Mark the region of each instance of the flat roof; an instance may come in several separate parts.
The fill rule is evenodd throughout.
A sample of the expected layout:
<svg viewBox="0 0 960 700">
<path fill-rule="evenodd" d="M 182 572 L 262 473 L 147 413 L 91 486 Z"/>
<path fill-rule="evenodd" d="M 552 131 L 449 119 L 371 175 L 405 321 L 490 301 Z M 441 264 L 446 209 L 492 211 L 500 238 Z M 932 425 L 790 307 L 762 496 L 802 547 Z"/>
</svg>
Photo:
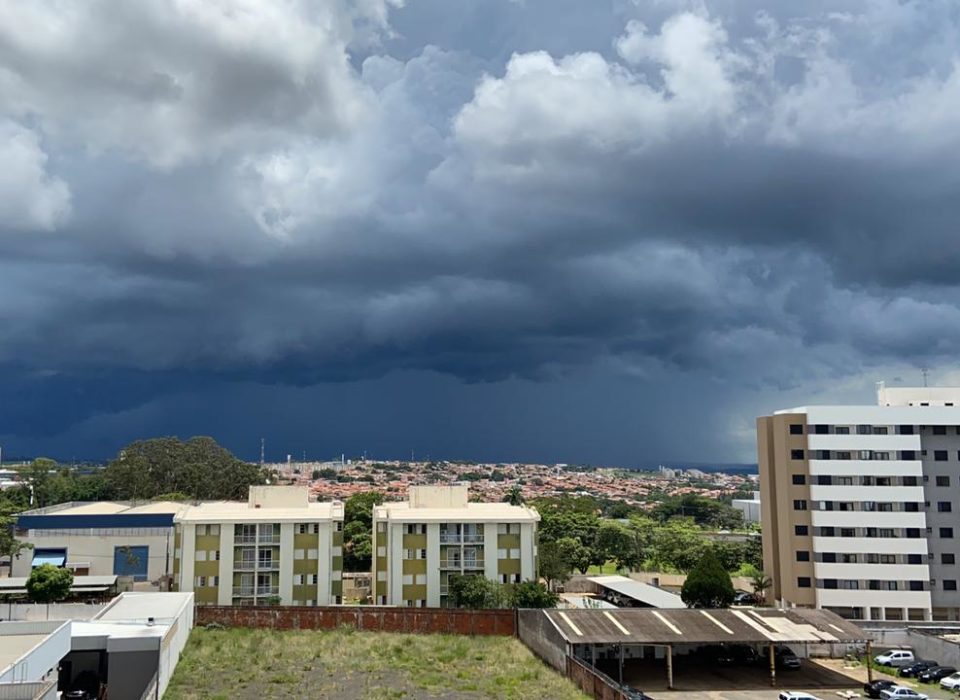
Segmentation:
<svg viewBox="0 0 960 700">
<path fill-rule="evenodd" d="M 177 522 L 204 523 L 237 522 L 264 522 L 331 520 L 343 519 L 344 511 L 343 503 L 338 501 L 328 502 L 310 502 L 304 507 L 253 507 L 246 501 L 216 501 L 187 506 L 177 513 L 174 519 Z"/>
<path fill-rule="evenodd" d="M 3 635 L 0 639 L 0 669 L 0 675 L 10 666 L 15 663 L 24 656 L 32 649 L 48 638 L 49 634 L 18 634 L 16 635 Z"/>
<path fill-rule="evenodd" d="M 678 595 L 649 584 L 618 575 L 587 577 L 591 582 L 637 601 L 655 608 L 672 609 L 685 609 L 686 606 Z"/>
<path fill-rule="evenodd" d="M 172 623 L 181 613 L 185 607 L 192 605 L 193 599 L 193 593 L 171 592 L 125 592 L 116 598 L 95 616 L 91 621 L 100 622 L 147 622 L 149 618 L 153 618 L 156 623 Z"/>
<path fill-rule="evenodd" d="M 539 514 L 535 509 L 523 506 L 515 506 L 508 503 L 468 503 L 465 507 L 454 508 L 432 507 L 411 507 L 408 501 L 386 502 L 374 508 L 374 519 L 401 522 L 536 522 L 540 520 Z"/>
<path fill-rule="evenodd" d="M 40 515 L 53 516 L 104 515 L 129 514 L 173 514 L 185 507 L 186 503 L 169 501 L 142 502 L 106 501 L 99 502 L 72 502 L 25 511 L 19 515 L 33 516 Z"/>
<path fill-rule="evenodd" d="M 115 575 L 103 575 L 99 576 L 75 576 L 72 585 L 71 590 L 85 590 L 96 587 L 109 587 L 116 584 L 118 577 Z M 25 589 L 28 577 L 5 577 L 0 579 L 0 592 L 9 592 L 9 589 Z"/>
<path fill-rule="evenodd" d="M 576 644 L 637 644 L 646 645 L 735 643 L 764 644 L 817 643 L 821 642 L 858 643 L 866 641 L 868 635 L 856 625 L 827 610 L 817 609 L 789 609 L 707 610 L 699 609 L 665 610 L 634 608 L 622 608 L 615 611 L 586 609 L 550 610 L 543 611 L 566 641 Z"/>
</svg>

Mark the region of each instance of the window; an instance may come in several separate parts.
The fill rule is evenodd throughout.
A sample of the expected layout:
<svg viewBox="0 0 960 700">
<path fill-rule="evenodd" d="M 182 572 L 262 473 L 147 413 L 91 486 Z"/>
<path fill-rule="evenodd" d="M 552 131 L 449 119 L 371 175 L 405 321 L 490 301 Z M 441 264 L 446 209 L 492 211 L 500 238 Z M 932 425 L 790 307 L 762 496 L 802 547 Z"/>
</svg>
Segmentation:
<svg viewBox="0 0 960 700">
<path fill-rule="evenodd" d="M 919 512 L 920 508 L 920 504 L 917 502 L 905 502 L 904 505 L 904 512 Z"/>
<path fill-rule="evenodd" d="M 808 536 L 808 526 L 804 525 L 795 525 L 795 536 Z"/>
<path fill-rule="evenodd" d="M 940 425 L 933 425 L 932 428 L 932 435 L 945 435 L 947 434 L 946 430 L 946 426 Z"/>
<path fill-rule="evenodd" d="M 898 432 L 902 435 L 910 435 L 914 434 L 914 426 L 910 425 L 901 425 Z"/>
<path fill-rule="evenodd" d="M 789 429 L 790 434 L 797 435 L 803 434 L 803 424 L 790 424 Z"/>
<path fill-rule="evenodd" d="M 853 564 L 858 563 L 857 559 L 857 555 L 852 553 L 840 553 L 840 559 L 841 563 L 849 564 Z"/>
<path fill-rule="evenodd" d="M 902 484 L 905 486 L 917 486 L 918 482 L 917 477 L 913 476 L 907 476 L 902 478 Z"/>
<path fill-rule="evenodd" d="M 294 552 L 294 558 L 297 559 L 303 559 L 304 557 L 304 551 L 306 550 L 300 549 L 295 549 Z"/>
<path fill-rule="evenodd" d="M 893 512 L 894 508 L 893 507 L 894 504 L 890 502 L 882 502 L 877 504 L 877 508 L 878 512 Z"/>
<path fill-rule="evenodd" d="M 943 580 L 942 583 L 943 590 L 952 591 L 957 591 L 957 580 Z"/>
<path fill-rule="evenodd" d="M 795 485 L 805 485 L 805 476 L 802 474 L 794 474 L 792 477 L 792 483 Z"/>
<path fill-rule="evenodd" d="M 810 556 L 809 551 L 796 551 L 796 561 L 801 562 L 806 562 L 810 561 Z"/>
<path fill-rule="evenodd" d="M 937 508 L 939 512 L 952 512 L 952 506 L 951 502 L 938 502 Z"/>
<path fill-rule="evenodd" d="M 824 579 L 822 583 L 823 583 L 823 588 L 833 590 L 838 589 L 838 581 L 835 579 Z"/>
<path fill-rule="evenodd" d="M 205 562 L 207 559 L 207 552 L 204 550 L 198 550 L 196 553 L 196 561 L 201 562 Z"/>
<path fill-rule="evenodd" d="M 934 457 L 935 461 L 948 461 L 948 450 L 934 450 Z"/>
<path fill-rule="evenodd" d="M 835 434 L 844 435 L 850 435 L 850 428 L 846 426 L 839 426 L 835 428 Z"/>
<path fill-rule="evenodd" d="M 872 434 L 872 426 L 868 425 L 858 425 L 856 431 L 858 435 L 868 435 Z"/>
<path fill-rule="evenodd" d="M 293 585 L 302 585 L 303 579 L 303 575 L 299 574 L 294 574 L 293 577 Z"/>
<path fill-rule="evenodd" d="M 811 588 L 811 577 L 798 577 L 797 582 L 797 586 L 800 588 Z"/>
<path fill-rule="evenodd" d="M 199 587 L 206 587 L 206 576 L 198 576 L 196 582 L 196 586 Z"/>
<path fill-rule="evenodd" d="M 878 435 L 888 435 L 888 427 L 884 426 L 873 427 L 873 434 Z"/>
<path fill-rule="evenodd" d="M 843 590 L 855 590 L 859 589 L 859 581 L 855 580 L 839 580 L 839 588 Z"/>
<path fill-rule="evenodd" d="M 814 426 L 814 434 L 829 434 L 829 426 L 824 424 L 818 424 Z"/>
<path fill-rule="evenodd" d="M 922 555 L 918 554 L 907 554 L 907 563 L 913 565 L 922 564 Z"/>
<path fill-rule="evenodd" d="M 909 581 L 909 591 L 924 591 L 924 582 L 922 581 L 912 580 L 914 581 Z"/>
<path fill-rule="evenodd" d="M 800 460 L 804 459 L 804 450 L 800 449 L 792 449 L 791 452 L 791 459 L 796 460 Z"/>
<path fill-rule="evenodd" d="M 822 553 L 821 558 L 823 563 L 836 563 L 837 559 L 837 554 L 832 552 Z"/>
<path fill-rule="evenodd" d="M 821 536 L 826 537 L 835 537 L 835 527 L 822 527 L 820 533 Z"/>
<path fill-rule="evenodd" d="M 900 459 L 905 460 L 916 460 L 916 452 L 912 450 L 905 450 L 900 452 Z"/>
<path fill-rule="evenodd" d="M 945 565 L 955 565 L 955 553 L 941 553 L 941 563 Z"/>
<path fill-rule="evenodd" d="M 317 559 L 318 557 L 318 549 L 308 549 L 306 553 L 306 558 L 309 559 Z"/>
<path fill-rule="evenodd" d="M 872 453 L 872 459 L 876 461 L 890 461 L 891 457 L 890 453 L 885 451 L 876 451 Z"/>
<path fill-rule="evenodd" d="M 896 555 L 890 554 L 881 554 L 879 558 L 881 564 L 896 564 Z"/>
<path fill-rule="evenodd" d="M 855 529 L 853 528 L 841 528 L 840 536 L 847 538 L 847 537 L 852 538 L 856 536 Z"/>
<path fill-rule="evenodd" d="M 849 451 L 839 451 L 835 453 L 835 459 L 840 460 L 852 460 L 852 453 Z"/>
<path fill-rule="evenodd" d="M 950 484 L 950 480 L 949 476 L 937 476 L 935 482 L 937 486 L 944 487 L 948 487 Z"/>
<path fill-rule="evenodd" d="M 832 485 L 832 477 L 825 475 L 819 475 L 815 478 L 817 478 L 817 485 Z"/>
<path fill-rule="evenodd" d="M 953 527 L 940 527 L 939 530 L 939 536 L 942 538 L 953 538 Z"/>
<path fill-rule="evenodd" d="M 343 529 L 343 521 L 336 521 L 336 531 L 340 533 Z"/>
<path fill-rule="evenodd" d="M 798 500 L 794 500 L 793 504 L 794 510 L 804 511 L 807 510 L 807 501 L 799 499 Z"/>
</svg>

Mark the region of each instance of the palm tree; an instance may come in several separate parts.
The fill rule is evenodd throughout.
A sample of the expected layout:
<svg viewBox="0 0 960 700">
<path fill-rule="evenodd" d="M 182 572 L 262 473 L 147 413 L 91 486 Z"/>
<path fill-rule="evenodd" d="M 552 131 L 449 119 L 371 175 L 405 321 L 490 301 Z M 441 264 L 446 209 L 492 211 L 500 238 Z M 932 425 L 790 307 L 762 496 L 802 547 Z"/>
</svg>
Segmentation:
<svg viewBox="0 0 960 700">
<path fill-rule="evenodd" d="M 750 576 L 750 580 L 755 600 L 758 605 L 764 604 L 766 595 L 766 590 L 772 586 L 772 579 L 763 572 L 758 570 Z"/>
</svg>

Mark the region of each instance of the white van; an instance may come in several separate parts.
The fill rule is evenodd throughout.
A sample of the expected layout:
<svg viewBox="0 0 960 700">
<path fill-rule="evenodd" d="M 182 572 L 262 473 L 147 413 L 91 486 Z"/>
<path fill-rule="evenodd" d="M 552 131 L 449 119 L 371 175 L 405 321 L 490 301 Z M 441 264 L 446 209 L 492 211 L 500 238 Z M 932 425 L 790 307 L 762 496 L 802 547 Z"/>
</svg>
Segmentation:
<svg viewBox="0 0 960 700">
<path fill-rule="evenodd" d="M 899 667 L 908 665 L 914 663 L 915 659 L 913 652 L 909 650 L 891 650 L 874 657 L 874 661 L 877 665 L 895 667 Z"/>
</svg>

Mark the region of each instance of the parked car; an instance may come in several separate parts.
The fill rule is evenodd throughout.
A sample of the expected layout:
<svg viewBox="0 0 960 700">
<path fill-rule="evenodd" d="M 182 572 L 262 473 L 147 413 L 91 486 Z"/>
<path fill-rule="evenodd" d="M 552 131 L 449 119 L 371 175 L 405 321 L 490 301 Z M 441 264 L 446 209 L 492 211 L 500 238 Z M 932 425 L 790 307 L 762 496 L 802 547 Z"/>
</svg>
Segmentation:
<svg viewBox="0 0 960 700">
<path fill-rule="evenodd" d="M 925 683 L 934 683 L 956 672 L 957 669 L 951 666 L 935 666 L 928 669 L 918 676 L 918 681 Z"/>
<path fill-rule="evenodd" d="M 955 673 L 940 679 L 940 686 L 945 689 L 952 690 L 956 690 L 960 689 L 960 673 Z"/>
<path fill-rule="evenodd" d="M 865 695 L 870 698 L 879 699 L 881 691 L 897 685 L 895 681 L 886 679 L 878 679 L 867 683 L 863 687 Z"/>
<path fill-rule="evenodd" d="M 733 600 L 733 605 L 756 605 L 756 598 L 754 594 L 747 592 L 741 591 L 736 593 Z"/>
<path fill-rule="evenodd" d="M 874 657 L 874 661 L 877 665 L 895 667 L 906 666 L 915 663 L 916 660 L 912 651 L 908 650 L 891 650 Z"/>
<path fill-rule="evenodd" d="M 722 665 L 749 665 L 755 663 L 758 658 L 757 652 L 754 648 L 747 645 L 733 644 L 735 645 L 726 645 L 722 647 L 717 651 L 716 662 Z"/>
<path fill-rule="evenodd" d="M 917 677 L 922 673 L 928 669 L 940 665 L 935 661 L 919 660 L 912 664 L 900 668 L 898 674 L 902 677 Z"/>
<path fill-rule="evenodd" d="M 779 693 L 778 700 L 821 700 L 817 697 L 808 693 L 789 691 L 784 691 Z"/>
<path fill-rule="evenodd" d="M 928 696 L 917 692 L 911 688 L 903 686 L 895 686 L 881 691 L 881 698 L 884 700 L 928 700 Z"/>
<path fill-rule="evenodd" d="M 801 661 L 790 648 L 783 646 L 778 646 L 775 650 L 775 661 L 777 668 L 796 670 L 801 667 Z"/>
</svg>

